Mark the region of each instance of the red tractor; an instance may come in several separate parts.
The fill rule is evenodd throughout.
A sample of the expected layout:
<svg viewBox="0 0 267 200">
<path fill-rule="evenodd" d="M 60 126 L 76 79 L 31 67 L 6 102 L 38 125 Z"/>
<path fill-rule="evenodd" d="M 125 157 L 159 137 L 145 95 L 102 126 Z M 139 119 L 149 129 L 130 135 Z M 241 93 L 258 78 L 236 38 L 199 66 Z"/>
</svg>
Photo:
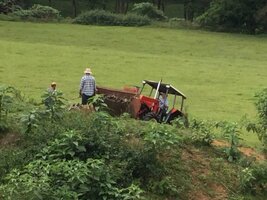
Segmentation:
<svg viewBox="0 0 267 200">
<path fill-rule="evenodd" d="M 140 96 L 139 97 L 141 105 L 137 115 L 139 119 L 145 120 L 149 120 L 154 119 L 158 122 L 162 122 L 169 123 L 175 118 L 184 116 L 183 111 L 184 100 L 187 99 L 185 95 L 170 84 L 162 83 L 161 81 L 157 82 L 153 81 L 145 80 L 143 82 L 143 86 L 139 92 Z M 172 106 L 170 107 L 169 111 L 165 110 L 165 108 L 160 104 L 162 104 L 166 103 L 161 101 L 168 101 L 168 100 L 160 98 L 161 95 L 165 95 L 167 99 L 168 96 L 172 96 L 174 98 L 168 98 L 173 100 Z M 181 105 L 180 109 L 175 108 L 177 97 L 181 97 Z M 150 91 L 148 96 L 145 96 L 141 94 L 145 91 L 145 86 L 150 86 Z"/>
<path fill-rule="evenodd" d="M 121 115 L 123 113 L 129 113 L 132 117 L 143 120 L 155 120 L 160 123 L 164 122 L 169 123 L 174 119 L 178 117 L 184 116 L 183 109 L 184 101 L 187 97 L 185 95 L 170 84 L 163 83 L 160 81 L 158 82 L 154 81 L 144 80 L 141 88 L 137 87 L 125 87 L 123 90 L 113 89 L 102 87 L 98 87 L 98 93 L 104 95 L 105 102 L 108 106 L 110 113 L 115 116 Z M 173 101 L 172 105 L 168 111 L 163 109 L 161 106 L 161 95 L 169 96 L 168 99 Z M 175 108 L 177 97 L 181 97 L 181 104 L 180 109 Z M 147 90 L 147 86 L 150 86 L 150 91 Z M 149 95 L 144 95 L 147 91 Z"/>
</svg>

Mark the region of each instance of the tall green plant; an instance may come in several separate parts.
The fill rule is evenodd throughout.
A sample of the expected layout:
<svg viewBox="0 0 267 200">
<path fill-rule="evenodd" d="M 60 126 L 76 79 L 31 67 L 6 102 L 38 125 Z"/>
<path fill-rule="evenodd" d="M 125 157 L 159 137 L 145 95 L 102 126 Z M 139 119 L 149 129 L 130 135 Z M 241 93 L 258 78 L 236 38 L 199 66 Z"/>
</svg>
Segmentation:
<svg viewBox="0 0 267 200">
<path fill-rule="evenodd" d="M 61 119 L 63 113 L 65 109 L 65 101 L 66 101 L 63 97 L 63 93 L 59 91 L 54 92 L 46 91 L 42 96 L 42 101 L 45 106 L 46 110 L 46 114 L 48 114 L 49 118 L 53 121 L 60 119 Z"/>
<path fill-rule="evenodd" d="M 212 132 L 214 127 L 213 123 L 212 123 L 205 121 L 193 119 L 190 123 L 190 129 L 191 129 L 193 134 L 191 140 L 192 138 L 193 142 L 198 143 L 209 146 L 213 142 L 214 136 L 213 132 Z"/>
<path fill-rule="evenodd" d="M 7 122 L 7 118 L 8 114 L 12 108 L 15 101 L 19 94 L 19 93 L 15 88 L 10 86 L 0 85 L 0 132 L 3 131 L 3 132 L 7 130 L 8 128 Z"/>
<path fill-rule="evenodd" d="M 267 153 L 267 88 L 266 88 L 259 92 L 255 95 L 256 99 L 255 104 L 258 114 L 258 118 L 256 121 L 252 122 L 247 120 L 245 121 L 245 125 L 247 130 L 250 131 L 257 133 L 258 137 L 262 143 L 264 152 Z"/>
<path fill-rule="evenodd" d="M 92 106 L 93 106 L 96 111 L 107 111 L 108 106 L 107 105 L 104 101 L 104 99 L 103 95 L 100 95 L 96 94 L 96 95 L 88 99 L 88 104 Z"/>
<path fill-rule="evenodd" d="M 216 124 L 216 128 L 217 127 L 221 128 L 222 132 L 224 138 L 227 139 L 230 145 L 229 147 L 225 147 L 225 152 L 228 158 L 228 162 L 232 162 L 240 157 L 240 152 L 238 149 L 239 142 L 242 138 L 240 136 L 241 133 L 240 128 L 237 123 L 225 122 L 220 122 Z"/>
</svg>

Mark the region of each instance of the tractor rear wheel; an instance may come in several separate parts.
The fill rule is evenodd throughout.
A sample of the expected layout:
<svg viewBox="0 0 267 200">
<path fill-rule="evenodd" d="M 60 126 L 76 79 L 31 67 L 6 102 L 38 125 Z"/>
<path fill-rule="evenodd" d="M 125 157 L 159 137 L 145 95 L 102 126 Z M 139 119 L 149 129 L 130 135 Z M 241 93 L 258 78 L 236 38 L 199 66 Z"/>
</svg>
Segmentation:
<svg viewBox="0 0 267 200">
<path fill-rule="evenodd" d="M 157 121 L 157 115 L 153 112 L 149 112 L 146 114 L 145 115 L 143 118 L 144 121 L 148 121 L 155 120 Z"/>
</svg>

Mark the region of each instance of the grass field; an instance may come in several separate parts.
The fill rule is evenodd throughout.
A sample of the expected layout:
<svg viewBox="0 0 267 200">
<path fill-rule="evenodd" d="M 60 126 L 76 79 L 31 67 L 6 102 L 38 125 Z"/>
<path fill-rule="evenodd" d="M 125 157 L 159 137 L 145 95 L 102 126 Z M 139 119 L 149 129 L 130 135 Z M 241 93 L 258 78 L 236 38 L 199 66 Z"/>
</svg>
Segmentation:
<svg viewBox="0 0 267 200">
<path fill-rule="evenodd" d="M 256 92 L 267 86 L 267 55 L 267 36 L 254 36 L 187 30 L 179 30 L 150 27 L 138 28 L 87 26 L 64 24 L 44 24 L 0 21 L 0 82 L 15 86 L 29 96 L 35 98 L 40 97 L 42 91 L 46 89 L 51 81 L 58 81 L 58 89 L 62 90 L 68 99 L 74 99 L 78 97 L 79 82 L 85 67 L 90 66 L 99 85 L 115 87 L 120 88 L 125 85 L 141 85 L 141 79 L 147 79 L 158 80 L 162 78 L 164 82 L 170 82 L 186 94 L 188 98 L 186 104 L 189 114 L 206 119 L 226 120 L 239 120 L 245 113 L 253 118 L 255 114 L 254 101 L 253 97 Z"/>
</svg>

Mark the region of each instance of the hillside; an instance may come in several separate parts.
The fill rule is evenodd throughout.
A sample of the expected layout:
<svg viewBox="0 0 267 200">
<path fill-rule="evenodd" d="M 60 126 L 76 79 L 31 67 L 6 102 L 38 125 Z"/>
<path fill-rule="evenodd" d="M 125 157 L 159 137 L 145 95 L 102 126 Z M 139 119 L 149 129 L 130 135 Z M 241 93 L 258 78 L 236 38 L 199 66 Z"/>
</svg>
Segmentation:
<svg viewBox="0 0 267 200">
<path fill-rule="evenodd" d="M 43 94 L 43 103 L 35 104 L 22 100 L 18 101 L 17 96 L 7 93 L 12 99 L 8 105 L 10 111 L 8 115 L 1 113 L 0 134 L 0 194 L 2 199 L 106 199 L 129 200 L 145 199 L 192 200 L 263 199 L 266 194 L 266 172 L 267 168 L 265 158 L 252 149 L 249 150 L 255 154 L 246 155 L 244 149 L 228 151 L 236 147 L 226 142 L 214 140 L 214 133 L 209 125 L 201 121 L 191 120 L 188 128 L 178 121 L 170 125 L 160 124 L 131 119 L 125 114 L 119 118 L 111 117 L 105 112 L 92 112 L 84 108 L 80 110 L 67 111 L 60 93 L 55 95 Z M 45 103 L 48 98 L 52 98 L 50 103 Z M 101 110 L 106 108 L 100 106 Z M 229 159 L 231 155 L 233 159 Z"/>
</svg>

